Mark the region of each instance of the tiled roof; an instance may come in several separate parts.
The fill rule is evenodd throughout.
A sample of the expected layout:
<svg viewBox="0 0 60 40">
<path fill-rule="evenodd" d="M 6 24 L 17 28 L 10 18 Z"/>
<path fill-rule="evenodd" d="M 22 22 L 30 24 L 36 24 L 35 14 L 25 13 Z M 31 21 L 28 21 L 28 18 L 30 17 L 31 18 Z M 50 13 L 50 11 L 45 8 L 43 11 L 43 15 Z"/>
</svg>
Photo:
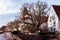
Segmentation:
<svg viewBox="0 0 60 40">
<path fill-rule="evenodd" d="M 36 17 L 37 21 L 42 20 L 40 21 L 47 22 L 48 21 L 48 17 L 44 16 L 39 16 L 41 17 L 37 16 Z"/>
<path fill-rule="evenodd" d="M 53 7 L 56 13 L 60 20 L 60 5 L 53 5 Z"/>
</svg>

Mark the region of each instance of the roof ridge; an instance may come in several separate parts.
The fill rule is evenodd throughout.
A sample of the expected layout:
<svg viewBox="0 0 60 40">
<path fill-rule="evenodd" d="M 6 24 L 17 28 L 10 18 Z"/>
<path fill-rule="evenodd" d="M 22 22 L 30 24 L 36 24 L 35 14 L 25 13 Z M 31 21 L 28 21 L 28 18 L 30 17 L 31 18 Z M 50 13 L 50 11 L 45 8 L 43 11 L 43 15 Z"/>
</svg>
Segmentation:
<svg viewBox="0 0 60 40">
<path fill-rule="evenodd" d="M 54 6 L 60 6 L 60 5 L 51 5 Z"/>
</svg>

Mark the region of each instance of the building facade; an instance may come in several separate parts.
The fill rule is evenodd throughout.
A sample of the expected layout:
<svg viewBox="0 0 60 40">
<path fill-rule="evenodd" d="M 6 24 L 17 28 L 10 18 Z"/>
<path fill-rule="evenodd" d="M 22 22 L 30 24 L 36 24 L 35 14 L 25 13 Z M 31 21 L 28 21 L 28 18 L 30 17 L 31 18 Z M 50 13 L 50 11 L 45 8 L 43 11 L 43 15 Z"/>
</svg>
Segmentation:
<svg viewBox="0 0 60 40">
<path fill-rule="evenodd" d="M 49 13 L 48 24 L 48 30 L 52 32 L 57 31 L 59 31 L 60 29 L 59 24 L 60 26 L 60 6 L 56 5 L 52 5 Z"/>
</svg>

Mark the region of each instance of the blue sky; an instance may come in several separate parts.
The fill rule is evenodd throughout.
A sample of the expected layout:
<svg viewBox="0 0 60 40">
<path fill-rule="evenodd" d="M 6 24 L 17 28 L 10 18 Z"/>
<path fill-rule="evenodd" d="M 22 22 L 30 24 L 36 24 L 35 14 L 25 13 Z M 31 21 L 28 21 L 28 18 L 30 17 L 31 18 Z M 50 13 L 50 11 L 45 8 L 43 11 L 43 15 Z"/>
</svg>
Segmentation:
<svg viewBox="0 0 60 40">
<path fill-rule="evenodd" d="M 30 3 L 34 2 L 34 3 L 39 0 L 0 0 L 0 26 L 5 25 L 9 22 L 15 19 L 15 16 L 18 15 L 16 14 L 20 12 L 20 9 L 22 5 L 23 4 L 27 2 Z M 60 0 L 40 0 L 42 1 L 46 1 L 50 7 L 52 4 L 59 5 L 60 5 Z M 13 15 L 14 15 L 14 16 L 13 17 Z"/>
</svg>

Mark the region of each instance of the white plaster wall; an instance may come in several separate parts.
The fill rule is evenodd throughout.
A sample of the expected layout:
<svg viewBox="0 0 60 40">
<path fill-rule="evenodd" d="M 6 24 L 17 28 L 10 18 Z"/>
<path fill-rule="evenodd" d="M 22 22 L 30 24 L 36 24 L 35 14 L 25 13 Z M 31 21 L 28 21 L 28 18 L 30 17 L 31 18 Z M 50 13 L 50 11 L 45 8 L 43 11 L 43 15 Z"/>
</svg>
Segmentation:
<svg viewBox="0 0 60 40">
<path fill-rule="evenodd" d="M 50 32 L 51 31 L 51 28 L 55 28 L 57 32 L 58 31 L 58 17 L 52 6 L 49 13 L 49 18 L 48 18 L 48 27 Z M 50 17 L 52 17 L 52 18 L 55 17 L 53 21 Z M 56 22 L 56 25 L 54 26 L 54 21 Z M 52 17 L 53 16 L 53 17 Z M 51 21 L 50 20 L 51 20 Z"/>
<path fill-rule="evenodd" d="M 58 22 L 59 31 L 60 33 L 60 19 Z"/>
</svg>

